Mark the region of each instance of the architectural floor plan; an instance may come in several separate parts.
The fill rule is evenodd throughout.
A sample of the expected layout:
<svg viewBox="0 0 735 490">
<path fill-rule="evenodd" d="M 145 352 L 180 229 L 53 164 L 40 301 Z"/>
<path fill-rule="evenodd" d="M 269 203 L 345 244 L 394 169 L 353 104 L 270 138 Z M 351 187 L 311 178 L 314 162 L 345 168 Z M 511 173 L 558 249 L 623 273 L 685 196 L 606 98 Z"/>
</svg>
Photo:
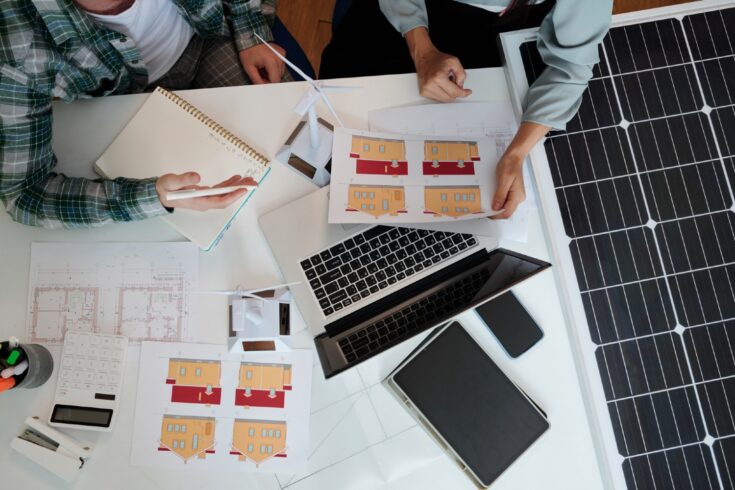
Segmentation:
<svg viewBox="0 0 735 490">
<path fill-rule="evenodd" d="M 32 247 L 27 324 L 27 338 L 32 342 L 47 344 L 61 344 L 67 329 L 128 336 L 132 343 L 148 340 L 180 341 L 188 339 L 189 293 L 198 286 L 198 248 L 190 243 L 151 243 L 147 244 L 125 243 L 99 245 L 90 243 L 34 243 Z"/>
</svg>

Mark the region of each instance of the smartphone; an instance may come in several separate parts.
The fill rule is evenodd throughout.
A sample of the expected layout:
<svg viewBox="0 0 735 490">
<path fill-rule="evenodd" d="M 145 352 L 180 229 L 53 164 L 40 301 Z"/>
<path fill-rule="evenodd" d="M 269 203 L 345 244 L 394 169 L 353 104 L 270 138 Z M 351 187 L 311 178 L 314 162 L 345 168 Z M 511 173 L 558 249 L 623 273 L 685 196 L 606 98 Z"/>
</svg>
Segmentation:
<svg viewBox="0 0 735 490">
<path fill-rule="evenodd" d="M 479 306 L 475 310 L 511 357 L 516 358 L 527 351 L 543 337 L 543 332 L 513 293 L 509 291 Z"/>
</svg>

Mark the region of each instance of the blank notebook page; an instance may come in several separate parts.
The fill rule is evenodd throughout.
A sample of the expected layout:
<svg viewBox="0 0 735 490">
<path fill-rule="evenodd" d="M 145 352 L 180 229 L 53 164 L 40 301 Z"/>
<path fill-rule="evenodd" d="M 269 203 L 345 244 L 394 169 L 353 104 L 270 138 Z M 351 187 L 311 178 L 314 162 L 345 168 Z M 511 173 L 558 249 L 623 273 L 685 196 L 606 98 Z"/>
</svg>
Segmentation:
<svg viewBox="0 0 735 490">
<path fill-rule="evenodd" d="M 269 166 L 263 157 L 174 94 L 157 88 L 96 163 L 97 172 L 108 178 L 124 177 L 137 178 L 148 178 L 170 173 L 198 172 L 201 176 L 201 185 L 214 185 L 235 175 L 251 176 L 259 183 L 268 172 Z M 203 249 L 209 249 L 237 212 L 256 190 L 252 190 L 241 200 L 226 209 L 201 212 L 178 209 L 171 215 L 163 218 L 173 227 Z"/>
</svg>

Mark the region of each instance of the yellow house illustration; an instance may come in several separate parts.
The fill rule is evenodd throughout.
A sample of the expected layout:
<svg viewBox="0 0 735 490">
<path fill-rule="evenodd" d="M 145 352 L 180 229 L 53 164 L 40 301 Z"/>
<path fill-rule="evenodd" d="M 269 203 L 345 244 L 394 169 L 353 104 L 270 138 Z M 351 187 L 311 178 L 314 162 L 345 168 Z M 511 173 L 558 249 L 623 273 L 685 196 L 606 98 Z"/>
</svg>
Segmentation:
<svg viewBox="0 0 735 490">
<path fill-rule="evenodd" d="M 214 453 L 214 443 L 215 419 L 209 417 L 165 415 L 162 422 L 159 451 L 170 451 L 186 461 L 196 456 L 200 459 L 204 459 L 206 455 Z"/>
<path fill-rule="evenodd" d="M 479 186 L 427 186 L 424 191 L 425 207 L 425 213 L 432 214 L 436 216 L 446 216 L 457 217 L 475 213 L 482 213 L 482 208 L 480 200 L 481 194 Z"/>
<path fill-rule="evenodd" d="M 219 405 L 221 398 L 220 376 L 221 370 L 221 363 L 217 360 L 203 360 L 193 359 L 171 358 L 169 362 L 168 376 L 165 383 L 173 385 L 171 401 L 178 403 L 191 403 L 211 405 Z"/>
<path fill-rule="evenodd" d="M 433 140 L 424 142 L 424 154 L 423 171 L 424 175 L 475 175 L 474 162 L 480 160 L 477 142 L 457 141 L 443 141 Z"/>
<path fill-rule="evenodd" d="M 376 218 L 383 215 L 396 216 L 406 212 L 405 205 L 405 189 L 401 186 L 379 186 L 357 185 L 350 185 L 348 188 L 348 204 L 347 211 L 368 213 Z"/>
<path fill-rule="evenodd" d="M 258 407 L 285 408 L 285 392 L 292 389 L 292 369 L 290 365 L 282 364 L 272 364 L 249 362 L 245 362 L 240 365 L 238 381 L 238 386 L 236 390 L 235 405 L 247 407 Z"/>
<path fill-rule="evenodd" d="M 236 419 L 233 428 L 232 448 L 229 454 L 238 455 L 239 461 L 251 460 L 257 465 L 273 457 L 286 457 L 286 439 L 287 427 L 285 422 L 277 421 Z"/>
<path fill-rule="evenodd" d="M 406 156 L 405 142 L 400 140 L 366 137 L 354 135 L 352 138 L 350 157 L 357 159 L 356 164 L 356 174 L 401 175 L 407 175 L 408 171 L 408 167 Z"/>
</svg>

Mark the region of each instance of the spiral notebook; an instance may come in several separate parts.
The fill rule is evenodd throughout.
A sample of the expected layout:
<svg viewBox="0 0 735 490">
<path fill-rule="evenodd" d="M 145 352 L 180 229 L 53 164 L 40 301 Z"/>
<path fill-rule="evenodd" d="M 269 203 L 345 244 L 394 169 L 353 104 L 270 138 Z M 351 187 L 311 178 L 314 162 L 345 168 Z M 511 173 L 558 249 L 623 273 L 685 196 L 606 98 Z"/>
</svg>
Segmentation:
<svg viewBox="0 0 735 490">
<path fill-rule="evenodd" d="M 270 168 L 268 159 L 179 96 L 161 88 L 157 88 L 95 164 L 95 171 L 103 177 L 113 179 L 118 177 L 147 178 L 170 173 L 199 172 L 203 185 L 213 185 L 237 174 L 251 177 L 260 183 L 269 173 Z M 162 219 L 206 252 L 216 245 L 239 211 L 259 188 L 255 188 L 240 200 L 226 209 L 201 212 L 179 209 Z"/>
</svg>

